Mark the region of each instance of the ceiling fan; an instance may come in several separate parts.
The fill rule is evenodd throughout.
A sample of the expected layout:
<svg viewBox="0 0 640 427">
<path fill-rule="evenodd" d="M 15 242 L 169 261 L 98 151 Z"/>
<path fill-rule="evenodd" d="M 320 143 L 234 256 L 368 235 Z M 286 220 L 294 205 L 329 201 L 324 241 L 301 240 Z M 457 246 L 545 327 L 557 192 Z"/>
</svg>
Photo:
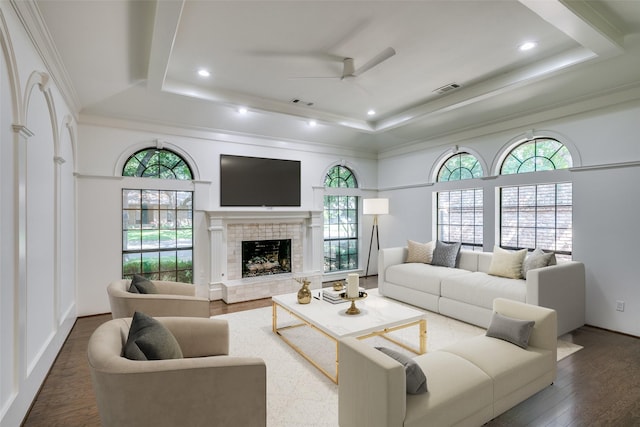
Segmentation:
<svg viewBox="0 0 640 427">
<path fill-rule="evenodd" d="M 341 76 L 317 77 L 297 77 L 300 78 L 339 78 L 340 80 L 351 79 L 361 75 L 367 71 L 373 68 L 396 54 L 396 52 L 392 47 L 388 47 L 360 67 L 355 68 L 354 59 L 349 57 L 343 58 L 342 62 L 343 64 L 343 70 Z"/>
</svg>

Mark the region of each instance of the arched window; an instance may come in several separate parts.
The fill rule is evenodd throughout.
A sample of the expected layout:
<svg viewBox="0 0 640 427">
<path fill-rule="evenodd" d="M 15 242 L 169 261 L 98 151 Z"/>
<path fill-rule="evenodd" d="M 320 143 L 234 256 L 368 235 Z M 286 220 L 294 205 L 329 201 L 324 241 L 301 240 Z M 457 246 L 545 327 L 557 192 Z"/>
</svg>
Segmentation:
<svg viewBox="0 0 640 427">
<path fill-rule="evenodd" d="M 355 176 L 351 170 L 347 167 L 338 165 L 331 168 L 327 174 L 325 178 L 325 187 L 336 188 L 340 187 L 345 188 L 357 188 L 358 186 Z"/>
<path fill-rule="evenodd" d="M 165 149 L 148 148 L 138 151 L 131 156 L 124 165 L 122 175 L 132 177 L 143 177 L 165 179 L 190 180 L 194 178 L 189 166 L 182 157 L 172 151 Z"/>
<path fill-rule="evenodd" d="M 122 272 L 123 278 L 132 278 L 135 273 L 153 280 L 166 280 L 192 283 L 193 276 L 193 191 L 180 191 L 164 189 L 122 189 Z M 171 151 L 149 148 L 137 152 L 128 159 L 123 169 L 123 176 L 177 180 L 192 180 L 192 171 L 183 158 Z"/>
<path fill-rule="evenodd" d="M 437 193 L 437 239 L 447 242 L 461 242 L 464 249 L 473 250 L 482 250 L 483 246 L 483 190 L 479 187 L 449 191 L 441 191 Z M 443 164 L 438 173 L 438 182 L 457 181 L 483 177 L 482 166 L 475 156 L 464 151 L 450 156 Z"/>
<path fill-rule="evenodd" d="M 438 182 L 461 180 L 483 177 L 483 171 L 480 162 L 471 154 L 465 152 L 455 154 L 448 158 L 441 167 L 438 174 Z"/>
<path fill-rule="evenodd" d="M 508 186 L 500 187 L 500 247 L 512 249 L 526 248 L 531 249 L 538 248 L 553 251 L 562 257 L 570 258 L 572 251 L 572 182 L 554 182 L 540 183 L 537 179 L 528 185 Z M 573 164 L 571 155 L 567 147 L 557 140 L 549 138 L 536 138 L 522 143 L 511 150 L 505 158 L 500 170 L 503 175 L 557 170 L 570 168 Z"/>
<path fill-rule="evenodd" d="M 340 194 L 326 194 L 324 198 L 324 271 L 328 272 L 344 270 L 354 270 L 358 268 L 358 196 Z M 357 188 L 357 180 L 351 169 L 338 165 L 331 168 L 325 177 L 324 183 L 328 193 L 330 188 Z"/>
<path fill-rule="evenodd" d="M 572 158 L 570 153 L 566 146 L 554 139 L 548 138 L 536 138 L 522 143 L 511 150 L 503 162 L 500 172 L 501 175 L 553 170 L 564 169 L 572 167 Z"/>
</svg>

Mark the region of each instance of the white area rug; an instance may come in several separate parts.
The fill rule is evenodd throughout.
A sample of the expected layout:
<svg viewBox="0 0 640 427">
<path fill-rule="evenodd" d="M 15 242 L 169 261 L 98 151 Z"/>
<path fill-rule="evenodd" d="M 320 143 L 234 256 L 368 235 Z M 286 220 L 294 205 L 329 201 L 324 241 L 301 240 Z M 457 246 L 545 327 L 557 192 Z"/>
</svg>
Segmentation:
<svg viewBox="0 0 640 427">
<path fill-rule="evenodd" d="M 259 357 L 265 360 L 267 368 L 267 427 L 336 427 L 338 423 L 338 406 L 337 385 L 324 375 L 276 335 L 272 331 L 272 307 L 216 316 L 228 320 L 230 329 L 230 353 L 234 355 Z M 426 312 L 427 324 L 427 351 L 433 351 L 465 338 L 485 333 L 483 329 L 430 312 Z M 301 327 L 288 330 L 287 337 L 295 341 L 305 352 L 313 353 L 321 365 L 331 372 L 335 369 L 335 344 L 327 338 L 311 328 Z M 411 327 L 394 333 L 394 337 L 414 347 L 418 344 L 418 327 Z M 583 347 L 559 339 L 558 361 Z M 374 345 L 380 345 L 400 349 L 388 341 L 381 338 L 372 338 L 366 341 Z M 288 320 L 283 310 L 278 310 L 279 328 L 287 322 L 298 323 L 295 319 Z"/>
</svg>

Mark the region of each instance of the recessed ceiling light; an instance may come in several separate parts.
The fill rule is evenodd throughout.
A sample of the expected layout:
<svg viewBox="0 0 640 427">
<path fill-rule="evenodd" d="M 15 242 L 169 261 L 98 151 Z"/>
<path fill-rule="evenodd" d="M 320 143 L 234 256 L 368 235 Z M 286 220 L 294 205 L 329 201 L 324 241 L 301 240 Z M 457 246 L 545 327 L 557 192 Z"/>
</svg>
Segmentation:
<svg viewBox="0 0 640 427">
<path fill-rule="evenodd" d="M 309 126 L 311 127 L 315 127 L 317 125 L 317 121 L 314 120 L 310 120 L 308 123 Z"/>
<path fill-rule="evenodd" d="M 524 51 L 530 50 L 536 47 L 538 43 L 534 42 L 525 42 L 519 46 L 519 50 Z"/>
<path fill-rule="evenodd" d="M 368 110 L 367 114 L 370 116 L 372 116 L 376 114 L 376 111 L 372 109 Z"/>
<path fill-rule="evenodd" d="M 212 74 L 207 70 L 205 69 L 202 69 L 198 70 L 198 75 L 202 77 L 208 77 Z"/>
<path fill-rule="evenodd" d="M 238 109 L 238 113 L 241 114 L 246 114 L 248 111 L 249 110 L 245 107 L 239 107 Z"/>
</svg>

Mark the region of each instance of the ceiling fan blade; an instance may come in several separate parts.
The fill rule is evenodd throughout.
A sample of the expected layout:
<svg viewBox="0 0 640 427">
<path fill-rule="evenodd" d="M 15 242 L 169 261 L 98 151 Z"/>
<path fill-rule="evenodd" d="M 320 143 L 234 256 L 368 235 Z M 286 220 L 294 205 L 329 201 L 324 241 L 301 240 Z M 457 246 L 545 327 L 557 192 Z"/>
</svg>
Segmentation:
<svg viewBox="0 0 640 427">
<path fill-rule="evenodd" d="M 393 48 L 389 47 L 381 52 L 369 61 L 354 71 L 352 75 L 356 76 L 360 75 L 383 62 L 396 54 L 396 52 Z"/>
</svg>

